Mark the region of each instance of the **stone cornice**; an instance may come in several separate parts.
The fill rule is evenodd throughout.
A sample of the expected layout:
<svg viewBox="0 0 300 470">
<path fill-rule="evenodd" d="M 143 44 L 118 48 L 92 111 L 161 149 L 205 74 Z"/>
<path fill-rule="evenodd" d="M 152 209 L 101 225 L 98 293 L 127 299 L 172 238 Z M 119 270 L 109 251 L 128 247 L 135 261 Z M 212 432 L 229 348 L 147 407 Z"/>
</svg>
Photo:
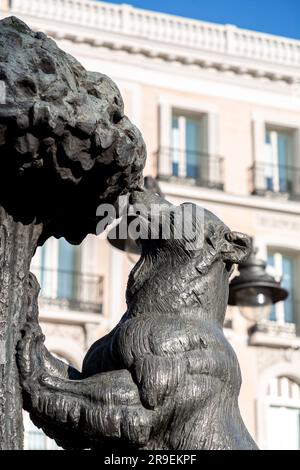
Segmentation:
<svg viewBox="0 0 300 470">
<path fill-rule="evenodd" d="M 177 62 L 185 65 L 196 66 L 202 69 L 212 69 L 238 75 L 245 75 L 293 84 L 300 84 L 300 41 L 241 29 L 231 25 L 220 25 L 143 10 L 126 5 L 118 5 L 90 0 L 12 0 L 10 8 L 2 16 L 13 14 L 28 22 L 31 27 L 44 30 L 48 34 L 57 39 L 66 39 L 78 43 L 87 43 L 94 47 L 105 47 L 113 50 L 126 51 L 131 54 L 141 54 L 146 57 L 162 59 L 167 62 Z"/>
<path fill-rule="evenodd" d="M 231 194 L 221 191 L 199 187 L 176 184 L 160 181 L 159 184 L 163 193 L 167 196 L 179 198 L 188 198 L 197 201 L 204 201 L 212 203 L 218 203 L 238 207 L 246 207 L 250 209 L 260 209 L 284 214 L 300 215 L 300 203 L 294 201 L 263 198 L 259 196 L 251 195 L 241 195 Z"/>
</svg>

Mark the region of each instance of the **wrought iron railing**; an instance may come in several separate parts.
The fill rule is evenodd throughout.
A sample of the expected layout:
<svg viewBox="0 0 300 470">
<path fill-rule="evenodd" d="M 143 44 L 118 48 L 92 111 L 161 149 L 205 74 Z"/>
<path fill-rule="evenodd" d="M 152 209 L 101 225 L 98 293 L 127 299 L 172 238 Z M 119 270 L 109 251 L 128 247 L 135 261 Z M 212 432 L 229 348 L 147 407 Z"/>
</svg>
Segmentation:
<svg viewBox="0 0 300 470">
<path fill-rule="evenodd" d="M 48 304 L 59 306 L 60 309 L 77 311 L 81 311 L 93 313 L 102 313 L 103 297 L 103 277 L 98 275 L 72 271 L 36 267 L 32 267 L 31 270 L 37 277 L 41 286 L 40 300 Z"/>
<path fill-rule="evenodd" d="M 283 309 L 278 310 L 279 304 L 273 304 L 271 313 L 269 318 L 261 320 L 250 330 L 254 332 L 266 333 L 273 336 L 282 337 L 299 335 L 299 321 L 300 303 L 299 298 L 294 289 L 289 289 L 289 294 L 286 300 L 283 301 Z"/>
<path fill-rule="evenodd" d="M 170 147 L 166 148 L 160 148 L 157 153 L 158 171 L 159 180 L 174 182 L 183 182 L 186 184 L 190 184 L 203 187 L 221 190 L 224 190 L 224 171 L 223 169 L 224 161 L 223 157 L 202 152 L 190 150 L 185 150 Z"/>
<path fill-rule="evenodd" d="M 277 194 L 285 196 L 286 198 L 300 200 L 300 167 L 290 165 L 286 165 L 256 162 L 249 170 L 249 177 L 250 193 L 258 195 Z"/>
<path fill-rule="evenodd" d="M 278 336 L 290 336 L 294 337 L 296 334 L 296 324 L 294 323 L 282 323 L 282 324 L 278 322 L 269 320 L 265 320 L 260 322 L 256 324 L 251 328 L 251 332 L 257 332 L 264 333 L 269 335 Z"/>
</svg>

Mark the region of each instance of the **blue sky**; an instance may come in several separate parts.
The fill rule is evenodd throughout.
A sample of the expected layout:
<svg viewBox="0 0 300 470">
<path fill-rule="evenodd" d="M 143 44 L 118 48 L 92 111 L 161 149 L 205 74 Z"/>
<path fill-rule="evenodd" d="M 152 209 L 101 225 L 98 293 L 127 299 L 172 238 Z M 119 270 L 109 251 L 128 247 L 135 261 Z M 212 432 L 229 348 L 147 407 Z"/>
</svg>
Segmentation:
<svg viewBox="0 0 300 470">
<path fill-rule="evenodd" d="M 113 3 L 117 4 L 128 3 L 137 7 L 157 11 L 224 24 L 234 24 L 243 28 L 259 31 L 300 39 L 300 0 L 193 0 L 125 0 L 121 1 L 117 0 L 112 0 L 108 3 Z"/>
</svg>

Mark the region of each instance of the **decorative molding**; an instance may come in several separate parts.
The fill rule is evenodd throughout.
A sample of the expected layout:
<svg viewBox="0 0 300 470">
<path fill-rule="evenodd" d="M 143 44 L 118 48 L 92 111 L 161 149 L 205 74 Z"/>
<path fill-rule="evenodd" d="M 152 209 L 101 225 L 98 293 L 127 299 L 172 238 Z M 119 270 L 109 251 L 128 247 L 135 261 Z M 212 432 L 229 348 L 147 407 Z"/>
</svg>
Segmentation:
<svg viewBox="0 0 300 470">
<path fill-rule="evenodd" d="M 237 195 L 211 189 L 211 190 L 199 187 L 169 183 L 169 182 L 160 181 L 160 186 L 164 194 L 171 197 L 188 199 L 196 201 L 201 204 L 201 201 L 206 201 L 215 203 L 226 204 L 234 206 L 238 206 L 256 209 L 260 209 L 264 210 L 296 215 L 300 215 L 300 204 L 296 202 L 285 200 L 280 200 L 269 198 L 252 195 Z"/>
<path fill-rule="evenodd" d="M 264 124 L 274 125 L 280 127 L 284 127 L 292 129 L 299 129 L 300 126 L 299 117 L 288 115 L 284 116 L 282 113 L 279 115 L 269 111 L 263 111 L 265 112 L 260 111 L 258 112 L 256 111 L 251 113 L 252 120 L 260 123 Z"/>
<path fill-rule="evenodd" d="M 184 65 L 151 59 L 145 56 L 129 54 L 121 51 L 114 51 L 100 47 L 96 48 L 86 44 L 78 44 L 62 39 L 59 44 L 64 50 L 78 59 L 86 69 L 105 73 L 114 79 L 116 83 L 127 81 L 141 85 L 149 86 L 153 89 L 158 88 L 168 89 L 175 94 L 181 92 L 187 94 L 195 94 L 204 97 L 217 97 L 227 100 L 231 100 L 241 103 L 253 104 L 257 106 L 266 106 L 279 111 L 293 111 L 298 113 L 300 108 L 300 94 L 296 93 L 295 87 L 284 82 L 273 82 L 265 78 L 257 79 L 214 71 L 205 70 L 198 67 L 188 67 Z"/>
<path fill-rule="evenodd" d="M 47 322 L 56 324 L 58 323 L 62 324 L 79 325 L 83 326 L 91 323 L 96 325 L 100 325 L 106 328 L 107 324 L 107 319 L 103 315 L 90 313 L 74 312 L 69 310 L 63 311 L 52 310 L 48 307 L 46 311 L 42 307 L 40 310 L 40 318 L 41 322 Z"/>
<path fill-rule="evenodd" d="M 289 335 L 283 336 L 277 335 L 267 330 L 263 332 L 258 331 L 252 334 L 249 339 L 249 346 L 264 346 L 274 348 L 291 348 L 296 350 L 300 349 L 300 338 L 295 336 Z"/>
<path fill-rule="evenodd" d="M 76 43 L 87 43 L 94 47 L 106 47 L 113 50 L 126 51 L 130 54 L 140 54 L 147 57 L 160 59 L 164 61 L 196 66 L 205 69 L 214 69 L 226 73 L 247 75 L 257 78 L 263 77 L 275 81 L 282 81 L 299 85 L 300 71 L 300 41 L 238 28 L 231 25 L 222 25 L 169 15 L 135 8 L 129 5 L 117 5 L 89 0 L 11 0 L 10 13 L 21 17 L 33 27 L 41 28 L 56 39 L 68 39 Z"/>
<path fill-rule="evenodd" d="M 269 397 L 267 395 L 267 388 L 271 379 L 276 377 L 283 376 L 291 379 L 300 385 L 299 363 L 300 357 L 299 351 L 293 351 L 293 358 L 287 361 L 286 354 L 287 350 L 281 349 L 261 348 L 257 348 L 257 354 L 259 378 L 258 379 L 256 401 L 256 417 L 257 421 L 256 426 L 256 431 L 257 439 L 261 449 L 267 449 L 267 410 L 270 403 Z"/>
<path fill-rule="evenodd" d="M 163 93 L 165 94 L 160 94 L 159 99 L 159 105 L 167 105 L 174 108 L 179 108 L 185 111 L 193 111 L 199 113 L 218 113 L 218 107 L 214 102 L 207 103 L 202 100 L 196 100 L 188 99 L 185 97 L 179 96 L 175 94 Z"/>
<path fill-rule="evenodd" d="M 280 375 L 294 377 L 298 376 L 300 380 L 299 364 L 300 358 L 300 350 L 292 349 L 288 350 L 292 352 L 292 358 L 287 359 L 287 348 L 271 348 L 262 346 L 257 348 L 257 366 L 258 372 L 262 380 L 266 384 L 269 382 L 270 378 Z M 257 392 L 258 396 L 262 396 L 267 390 L 258 386 Z"/>
<path fill-rule="evenodd" d="M 299 237 L 300 227 L 300 219 L 291 218 L 290 216 L 285 216 L 282 214 L 263 214 L 259 213 L 254 215 L 253 222 L 257 227 L 263 227 L 264 231 L 269 230 L 268 238 L 265 237 L 264 242 L 269 246 L 287 248 L 292 250 L 296 250 L 300 251 L 300 241 Z M 289 235 L 283 237 L 283 233 Z M 258 233 L 256 237 L 259 237 Z"/>
</svg>

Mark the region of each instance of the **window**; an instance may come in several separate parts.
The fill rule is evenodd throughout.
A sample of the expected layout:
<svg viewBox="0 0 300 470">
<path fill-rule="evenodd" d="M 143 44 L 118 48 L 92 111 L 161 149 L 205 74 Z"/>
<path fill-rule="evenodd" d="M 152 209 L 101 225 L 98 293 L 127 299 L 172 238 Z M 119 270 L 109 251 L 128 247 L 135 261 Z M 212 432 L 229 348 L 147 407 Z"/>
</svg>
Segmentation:
<svg viewBox="0 0 300 470">
<path fill-rule="evenodd" d="M 253 145 L 254 155 L 254 162 L 249 172 L 250 192 L 257 195 L 264 196 L 266 195 L 283 199 L 291 199 L 300 200 L 300 130 L 299 123 L 296 118 L 282 116 L 273 112 L 254 112 L 252 116 Z"/>
<path fill-rule="evenodd" d="M 208 134 L 209 124 L 212 129 L 212 115 L 181 111 L 174 108 L 172 111 L 172 118 L 170 122 L 171 129 L 169 129 L 170 134 L 169 147 L 160 149 L 160 159 L 168 163 L 162 165 L 163 169 L 159 176 L 165 178 L 175 180 L 178 178 L 182 180 L 184 179 L 187 183 L 217 189 L 223 189 L 223 160 L 220 156 L 208 153 L 208 142 L 212 139 Z"/>
<path fill-rule="evenodd" d="M 266 126 L 265 133 L 265 145 L 264 168 L 264 186 L 266 190 L 279 193 L 290 193 L 294 192 L 294 176 L 293 169 L 294 165 L 293 156 L 293 132 L 289 130 L 278 129 Z"/>
<path fill-rule="evenodd" d="M 59 299 L 72 299 L 75 291 L 76 274 L 80 260 L 80 251 L 79 247 L 70 244 L 63 238 L 57 240 L 53 238 L 48 241 L 39 249 L 33 261 L 33 270 L 40 282 L 43 295 L 48 298 L 55 297 Z"/>
<path fill-rule="evenodd" d="M 103 291 L 103 277 L 96 274 L 91 274 L 84 271 L 82 259 L 82 247 L 71 245 L 63 237 L 58 240 L 54 238 L 50 238 L 43 246 L 38 248 L 36 253 L 32 261 L 31 271 L 36 275 L 41 286 L 41 300 L 48 304 L 56 305 L 63 309 L 101 313 L 102 309 Z"/>
<path fill-rule="evenodd" d="M 267 436 L 267 450 L 300 450 L 300 385 L 287 377 L 275 377 L 268 383 L 267 398 L 266 428 Z"/>
<path fill-rule="evenodd" d="M 289 291 L 289 297 L 284 301 L 273 305 L 272 312 L 270 318 L 271 321 L 277 322 L 282 324 L 285 323 L 296 323 L 298 303 L 295 298 L 295 283 L 297 271 L 297 257 L 290 253 L 285 253 L 272 250 L 269 250 L 268 255 L 268 267 L 272 269 L 272 273 L 277 279 L 281 279 L 281 285 Z"/>
<path fill-rule="evenodd" d="M 204 167 L 203 142 L 203 120 L 201 116 L 193 117 L 177 112 L 173 112 L 172 120 L 171 141 L 172 171 L 173 176 L 199 179 L 203 174 Z"/>
<path fill-rule="evenodd" d="M 157 155 L 158 179 L 177 184 L 194 185 L 214 189 L 223 190 L 224 186 L 223 158 L 218 154 L 219 146 L 219 116 L 216 106 L 192 100 L 165 95 L 160 97 L 159 120 L 159 147 Z"/>
<path fill-rule="evenodd" d="M 69 244 L 64 238 L 59 239 L 58 260 L 58 268 L 57 291 L 57 296 L 62 299 L 67 298 L 72 298 L 76 288 L 75 284 L 76 278 L 75 274 L 77 271 L 77 264 L 76 262 L 79 257 L 79 252 L 74 245 Z"/>
</svg>

